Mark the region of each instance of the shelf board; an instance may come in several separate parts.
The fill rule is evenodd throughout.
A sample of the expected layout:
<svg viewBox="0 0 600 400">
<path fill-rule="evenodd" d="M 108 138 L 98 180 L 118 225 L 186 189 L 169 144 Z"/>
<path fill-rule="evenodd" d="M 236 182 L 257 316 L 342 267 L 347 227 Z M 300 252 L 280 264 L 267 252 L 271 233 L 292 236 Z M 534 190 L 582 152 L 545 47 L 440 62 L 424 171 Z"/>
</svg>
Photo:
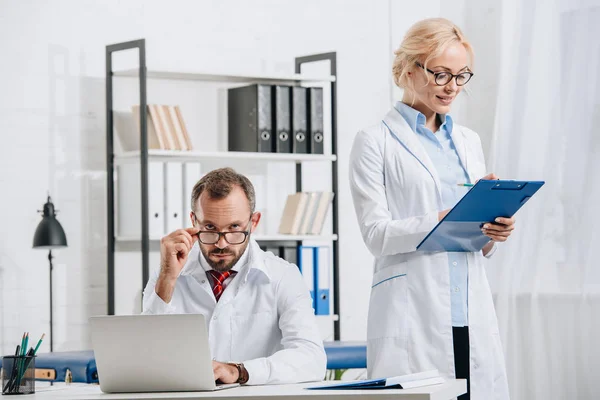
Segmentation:
<svg viewBox="0 0 600 400">
<path fill-rule="evenodd" d="M 230 159 L 279 162 L 295 162 L 297 163 L 309 161 L 337 161 L 337 155 L 282 153 L 241 152 L 232 151 L 200 152 L 188 151 L 166 150 L 148 150 L 149 159 L 156 161 L 198 161 L 204 159 Z M 130 151 L 115 156 L 115 162 L 138 159 L 140 156 L 140 151 Z"/>
<path fill-rule="evenodd" d="M 230 74 L 187 71 L 161 71 L 147 69 L 147 79 L 185 80 L 209 81 L 216 82 L 249 83 L 286 83 L 309 82 L 335 82 L 336 76 L 310 76 L 299 74 L 290 74 L 284 75 L 278 74 L 272 75 L 256 74 L 252 75 L 240 74 Z M 113 72 L 113 76 L 124 77 L 138 77 L 139 73 L 139 69 L 128 69 Z"/>
<path fill-rule="evenodd" d="M 277 234 L 273 235 L 253 235 L 253 238 L 257 241 L 301 241 L 305 240 L 324 241 L 336 241 L 338 237 L 335 235 L 329 235 L 325 236 L 317 235 L 290 235 Z"/>
<path fill-rule="evenodd" d="M 301 241 L 305 240 L 318 241 L 336 241 L 338 237 L 335 235 L 328 235 L 324 236 L 318 235 L 291 235 L 276 234 L 272 235 L 252 235 L 252 238 L 257 241 Z M 116 242 L 122 243 L 133 242 L 141 242 L 141 237 L 116 236 Z M 161 237 L 149 237 L 150 242 L 160 242 Z"/>
</svg>

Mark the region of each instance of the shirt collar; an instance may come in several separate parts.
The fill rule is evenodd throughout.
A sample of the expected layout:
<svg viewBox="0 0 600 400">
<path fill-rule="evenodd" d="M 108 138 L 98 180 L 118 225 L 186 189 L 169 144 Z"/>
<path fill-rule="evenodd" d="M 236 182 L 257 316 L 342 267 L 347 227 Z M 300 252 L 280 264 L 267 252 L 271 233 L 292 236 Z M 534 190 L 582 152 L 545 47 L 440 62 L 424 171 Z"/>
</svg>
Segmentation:
<svg viewBox="0 0 600 400">
<path fill-rule="evenodd" d="M 395 106 L 396 110 L 401 114 L 412 130 L 413 132 L 417 133 L 417 126 L 425 124 L 425 116 L 420 112 L 408 105 L 400 101 L 398 101 Z"/>
<path fill-rule="evenodd" d="M 402 116 L 414 132 L 417 133 L 417 127 L 425 125 L 426 120 L 425 115 L 420 112 L 412 107 L 400 101 L 397 101 L 395 107 L 396 109 Z M 449 114 L 438 114 L 442 123 L 440 129 L 445 129 L 449 135 L 452 133 L 453 125 L 453 120 Z"/>
</svg>

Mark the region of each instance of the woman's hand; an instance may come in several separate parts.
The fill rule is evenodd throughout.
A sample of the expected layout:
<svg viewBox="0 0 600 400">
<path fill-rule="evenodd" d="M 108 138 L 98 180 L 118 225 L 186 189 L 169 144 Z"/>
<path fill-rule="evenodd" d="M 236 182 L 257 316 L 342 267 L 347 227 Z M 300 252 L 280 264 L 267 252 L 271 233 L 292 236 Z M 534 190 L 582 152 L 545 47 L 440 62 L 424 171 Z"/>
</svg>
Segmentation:
<svg viewBox="0 0 600 400">
<path fill-rule="evenodd" d="M 499 178 L 498 176 L 493 173 L 491 173 L 479 179 L 488 180 L 498 180 Z"/>
<path fill-rule="evenodd" d="M 481 229 L 484 235 L 488 236 L 492 240 L 496 242 L 505 242 L 511 234 L 514 229 L 515 221 L 514 215 L 512 218 L 507 218 L 499 217 L 495 219 L 495 222 L 491 223 L 485 223 Z"/>
</svg>

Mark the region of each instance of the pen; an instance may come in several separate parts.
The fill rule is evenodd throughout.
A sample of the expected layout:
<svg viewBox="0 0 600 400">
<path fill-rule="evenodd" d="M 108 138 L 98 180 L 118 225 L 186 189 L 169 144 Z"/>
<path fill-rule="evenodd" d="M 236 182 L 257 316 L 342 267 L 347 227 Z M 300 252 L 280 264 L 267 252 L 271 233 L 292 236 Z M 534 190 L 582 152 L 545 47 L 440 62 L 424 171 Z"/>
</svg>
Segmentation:
<svg viewBox="0 0 600 400">
<path fill-rule="evenodd" d="M 21 345 L 17 345 L 15 353 L 15 357 L 13 362 L 12 369 L 10 376 L 8 380 L 8 381 L 3 389 L 3 392 L 7 392 L 8 389 L 11 388 L 18 372 L 18 358 L 20 354 Z"/>
<path fill-rule="evenodd" d="M 34 355 L 36 354 L 45 336 L 45 333 L 43 333 L 36 346 L 34 351 Z"/>
<path fill-rule="evenodd" d="M 22 354 L 22 356 L 25 356 L 27 351 L 28 344 L 29 338 L 29 332 L 27 332 L 25 338 L 24 345 L 21 350 Z"/>
<path fill-rule="evenodd" d="M 461 183 L 457 184 L 458 186 L 469 187 L 473 187 L 474 185 L 475 184 L 467 183 Z"/>
</svg>

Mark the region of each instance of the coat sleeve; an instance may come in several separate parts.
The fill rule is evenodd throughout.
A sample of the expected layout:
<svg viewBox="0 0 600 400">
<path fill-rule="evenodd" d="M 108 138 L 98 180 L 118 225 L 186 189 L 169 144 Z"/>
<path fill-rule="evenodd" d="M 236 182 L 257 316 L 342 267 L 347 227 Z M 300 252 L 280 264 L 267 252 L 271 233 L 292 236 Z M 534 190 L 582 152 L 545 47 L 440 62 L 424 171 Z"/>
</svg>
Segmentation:
<svg viewBox="0 0 600 400">
<path fill-rule="evenodd" d="M 177 312 L 176 308 L 170 303 L 165 303 L 157 294 L 155 290 L 155 286 L 158 278 L 159 271 L 156 271 L 153 275 L 149 280 L 144 290 L 143 295 L 143 310 L 142 314 L 173 314 Z"/>
<path fill-rule="evenodd" d="M 385 187 L 384 155 L 383 150 L 374 137 L 361 130 L 357 135 L 354 141 L 350 156 L 349 175 L 351 192 L 360 229 L 364 242 L 371 253 L 376 257 L 413 252 L 426 235 L 438 224 L 438 212 L 434 211 L 423 215 L 411 217 L 399 220 L 394 220 L 389 210 Z"/>
<path fill-rule="evenodd" d="M 308 290 L 297 267 L 293 266 L 283 276 L 277 287 L 277 307 L 279 318 L 279 327 L 282 333 L 281 349 L 270 356 L 243 362 L 249 374 L 248 385 L 297 383 L 301 382 L 320 381 L 324 378 L 326 370 L 326 356 L 312 307 L 312 301 Z"/>
</svg>

